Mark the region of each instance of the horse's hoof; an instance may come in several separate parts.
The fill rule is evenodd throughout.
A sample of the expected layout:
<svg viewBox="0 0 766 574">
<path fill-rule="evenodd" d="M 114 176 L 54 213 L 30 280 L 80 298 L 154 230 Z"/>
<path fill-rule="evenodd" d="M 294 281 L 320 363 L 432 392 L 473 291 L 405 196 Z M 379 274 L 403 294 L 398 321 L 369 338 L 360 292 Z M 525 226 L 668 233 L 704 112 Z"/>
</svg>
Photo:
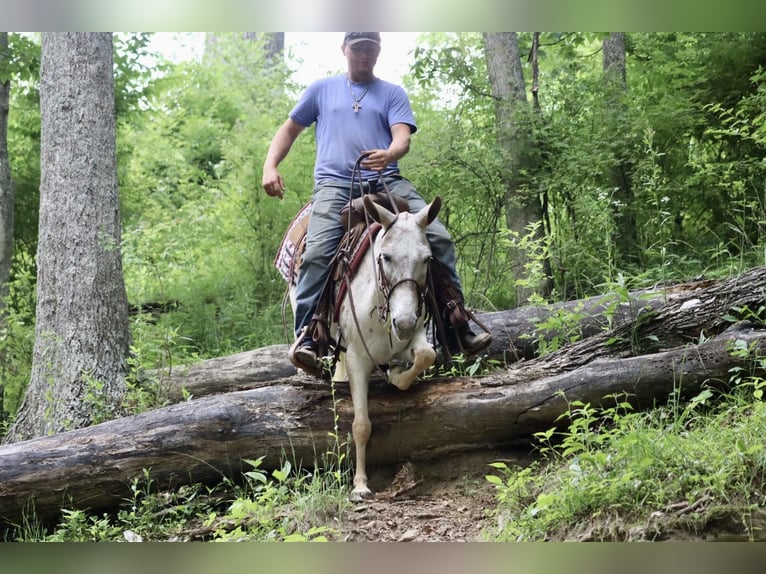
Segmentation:
<svg viewBox="0 0 766 574">
<path fill-rule="evenodd" d="M 372 498 L 374 495 L 371 490 L 366 488 L 363 490 L 353 490 L 350 494 L 348 499 L 352 502 L 362 502 L 367 499 Z"/>
<path fill-rule="evenodd" d="M 390 382 L 396 387 L 400 390 L 404 391 L 405 390 L 406 390 L 411 386 L 412 382 L 410 381 L 401 381 L 391 380 Z"/>
</svg>

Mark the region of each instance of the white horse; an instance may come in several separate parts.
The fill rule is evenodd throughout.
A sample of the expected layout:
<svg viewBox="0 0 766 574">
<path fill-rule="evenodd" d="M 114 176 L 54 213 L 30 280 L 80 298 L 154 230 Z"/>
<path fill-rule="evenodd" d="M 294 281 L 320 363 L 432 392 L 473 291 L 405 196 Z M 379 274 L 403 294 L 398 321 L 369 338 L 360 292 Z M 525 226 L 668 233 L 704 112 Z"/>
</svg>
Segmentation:
<svg viewBox="0 0 766 574">
<path fill-rule="evenodd" d="M 371 496 L 366 471 L 366 449 L 372 428 L 368 412 L 368 386 L 370 374 L 380 365 L 389 365 L 388 380 L 400 390 L 407 390 L 418 376 L 435 363 L 435 350 L 428 342 L 425 330 L 425 296 L 431 251 L 426 235 L 426 228 L 436 217 L 442 204 L 439 196 L 417 213 L 403 212 L 396 214 L 364 197 L 364 206 L 369 215 L 384 227 L 373 240 L 370 253 L 365 255 L 349 286 L 338 314 L 339 342 L 346 351 L 340 355 L 334 380 L 349 380 L 354 412 L 352 434 L 355 445 L 356 464 L 353 490 L 350 497 L 355 502 Z"/>
<path fill-rule="evenodd" d="M 354 412 L 352 432 L 355 445 L 356 465 L 351 501 L 359 501 L 373 494 L 367 485 L 366 464 L 366 449 L 372 428 L 368 412 L 368 387 L 370 374 L 381 365 L 388 365 L 387 379 L 399 389 L 405 390 L 427 369 L 435 362 L 436 353 L 427 340 L 425 329 L 426 291 L 431 250 L 426 235 L 426 228 L 436 217 L 441 207 L 441 198 L 437 197 L 416 214 L 405 211 L 395 213 L 363 196 L 364 209 L 382 228 L 373 238 L 371 248 L 363 256 L 346 289 L 346 293 L 336 314 L 338 320 L 329 327 L 340 349 L 333 380 L 349 382 Z M 298 248 L 297 244 L 284 253 L 282 246 L 276 262 L 284 277 L 290 282 L 289 297 L 295 312 L 295 274 L 286 270 Z M 296 219 L 305 227 L 306 223 L 300 215 Z M 287 264 L 278 265 L 283 259 Z"/>
</svg>

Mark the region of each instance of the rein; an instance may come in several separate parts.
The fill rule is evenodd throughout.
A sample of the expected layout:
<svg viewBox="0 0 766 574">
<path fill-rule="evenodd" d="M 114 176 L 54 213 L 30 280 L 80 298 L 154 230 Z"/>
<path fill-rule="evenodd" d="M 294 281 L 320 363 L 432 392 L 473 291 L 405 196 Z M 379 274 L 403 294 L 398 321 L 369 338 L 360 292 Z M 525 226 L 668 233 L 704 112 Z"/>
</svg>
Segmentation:
<svg viewBox="0 0 766 574">
<path fill-rule="evenodd" d="M 382 308 L 378 307 L 380 323 L 385 322 L 390 315 L 390 298 L 393 291 L 401 285 L 408 283 L 414 283 L 419 301 L 417 315 L 421 314 L 428 290 L 428 285 L 420 285 L 415 279 L 405 278 L 392 285 L 385 274 L 380 257 L 372 265 L 377 287 L 384 297 L 385 304 Z M 378 371 L 385 375 L 381 367 L 377 364 L 367 346 L 366 341 L 359 325 L 351 288 L 351 267 L 348 253 L 344 253 L 342 258 L 344 267 L 343 280 L 346 284 L 346 294 L 348 298 L 358 335 L 366 352 L 372 363 L 376 364 Z M 348 210 L 352 209 L 353 190 L 354 182 L 358 174 L 361 192 L 364 196 L 364 182 L 361 175 L 361 161 L 370 154 L 361 154 L 354 163 L 348 197 Z M 382 185 L 396 216 L 392 222 L 382 233 L 386 233 L 397 221 L 400 212 L 382 175 L 378 179 L 378 183 Z M 369 214 L 364 210 L 366 228 L 369 233 L 372 223 Z M 371 237 L 368 249 L 371 257 L 374 257 L 374 244 L 375 238 Z M 388 328 L 389 343 L 393 348 L 392 329 Z M 350 220 L 345 233 L 349 234 L 351 230 Z"/>
</svg>

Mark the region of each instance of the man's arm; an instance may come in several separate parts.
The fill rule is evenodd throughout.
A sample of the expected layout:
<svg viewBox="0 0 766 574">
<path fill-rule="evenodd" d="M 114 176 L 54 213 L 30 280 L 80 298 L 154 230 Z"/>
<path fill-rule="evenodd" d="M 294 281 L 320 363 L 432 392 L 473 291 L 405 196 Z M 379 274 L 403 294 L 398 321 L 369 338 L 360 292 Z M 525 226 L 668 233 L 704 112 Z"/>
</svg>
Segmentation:
<svg viewBox="0 0 766 574">
<path fill-rule="evenodd" d="M 388 149 L 384 150 L 368 150 L 362 153 L 367 153 L 370 155 L 362 162 L 362 166 L 373 171 L 382 171 L 390 164 L 402 158 L 408 153 L 410 146 L 410 139 L 411 129 L 409 125 L 404 123 L 398 123 L 391 126 L 392 141 Z"/>
<path fill-rule="evenodd" d="M 288 118 L 277 131 L 272 140 L 263 166 L 262 185 L 265 191 L 269 196 L 282 198 L 285 188 L 285 184 L 283 179 L 277 168 L 281 161 L 286 157 L 294 142 L 305 127 L 295 121 L 291 118 Z"/>
</svg>

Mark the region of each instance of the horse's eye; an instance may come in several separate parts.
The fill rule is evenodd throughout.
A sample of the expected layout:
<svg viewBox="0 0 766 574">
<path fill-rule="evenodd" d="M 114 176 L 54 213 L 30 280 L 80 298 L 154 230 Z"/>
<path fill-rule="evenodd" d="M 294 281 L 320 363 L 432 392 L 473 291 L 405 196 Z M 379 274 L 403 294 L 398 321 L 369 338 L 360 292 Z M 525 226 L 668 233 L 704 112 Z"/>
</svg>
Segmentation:
<svg viewBox="0 0 766 574">
<path fill-rule="evenodd" d="M 384 263 L 389 263 L 391 260 L 391 256 L 387 254 L 383 253 L 385 254 L 381 254 L 381 257 Z"/>
</svg>

